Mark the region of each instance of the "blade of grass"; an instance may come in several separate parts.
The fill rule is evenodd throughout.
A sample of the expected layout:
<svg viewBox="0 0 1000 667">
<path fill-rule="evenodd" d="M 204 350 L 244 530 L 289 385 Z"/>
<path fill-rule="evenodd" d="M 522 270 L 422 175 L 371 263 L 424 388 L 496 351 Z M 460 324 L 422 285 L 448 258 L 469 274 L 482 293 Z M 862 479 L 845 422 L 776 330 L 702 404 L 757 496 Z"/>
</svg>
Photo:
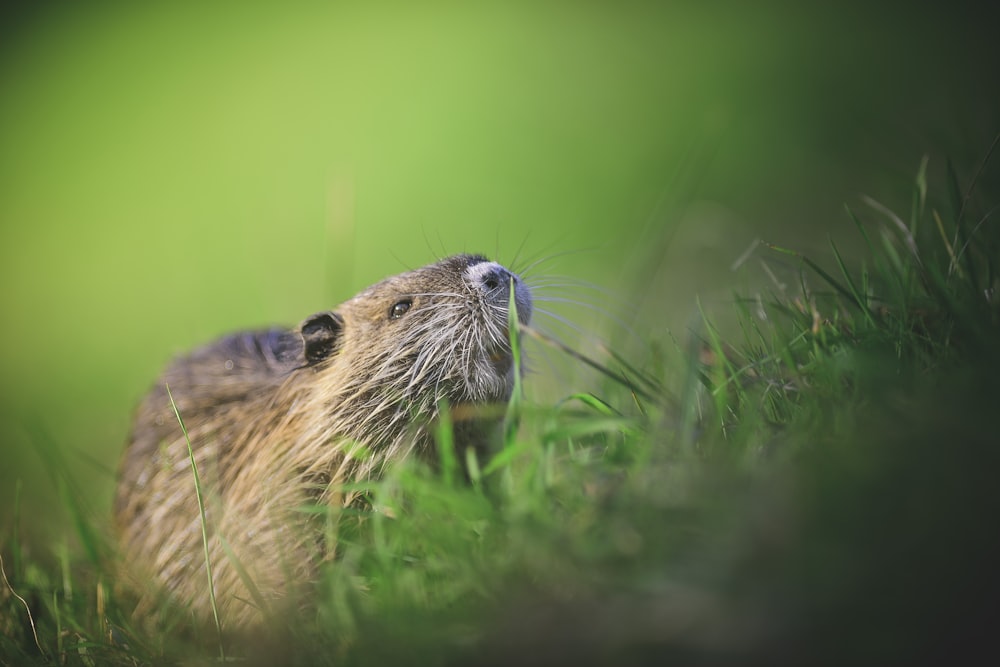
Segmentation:
<svg viewBox="0 0 1000 667">
<path fill-rule="evenodd" d="M 697 306 L 708 335 L 709 347 L 714 355 L 714 363 L 709 364 L 709 376 L 711 383 L 708 388 L 715 404 L 720 432 L 725 433 L 725 416 L 729 410 L 729 406 L 725 389 L 729 386 L 728 379 L 735 374 L 726 354 L 719 333 L 712 324 L 704 310 L 701 300 L 696 298 Z M 738 384 L 733 384 L 736 391 L 740 391 Z"/>
<path fill-rule="evenodd" d="M 602 344 L 600 349 L 606 353 L 628 373 L 627 377 L 623 372 L 620 377 L 626 380 L 633 378 L 640 381 L 646 387 L 648 391 L 655 393 L 662 393 L 664 388 L 660 382 L 649 373 L 639 369 L 611 347 Z M 624 385 L 631 389 L 631 383 Z"/>
<path fill-rule="evenodd" d="M 29 426 L 29 432 L 34 442 L 38 444 L 35 450 L 43 460 L 46 469 L 67 511 L 78 536 L 91 563 L 95 565 L 101 565 L 104 545 L 90 518 L 90 503 L 70 472 L 70 468 L 59 445 L 44 427 L 41 420 L 35 420 Z"/>
<path fill-rule="evenodd" d="M 656 401 L 655 395 L 637 386 L 627 378 L 593 360 L 552 337 L 526 325 L 519 325 L 519 331 L 538 341 L 555 348 L 581 362 L 632 391 L 648 401 Z"/>
<path fill-rule="evenodd" d="M 765 246 L 780 253 L 791 255 L 799 259 L 822 278 L 826 282 L 845 298 L 864 312 L 867 312 L 867 307 L 864 302 L 857 293 L 856 287 L 852 284 L 847 288 L 810 258 L 796 251 L 780 247 L 770 244 L 765 244 Z M 838 255 L 838 260 L 845 275 L 849 276 L 846 269 Z M 803 293 L 808 292 L 803 285 Z"/>
<path fill-rule="evenodd" d="M 603 433 L 619 433 L 629 436 L 634 436 L 641 432 L 632 421 L 626 418 L 605 417 L 607 418 L 596 418 L 576 419 L 546 434 L 550 440 L 560 440 Z"/>
<path fill-rule="evenodd" d="M 867 304 L 867 296 L 862 294 L 858 289 L 836 245 L 832 239 L 829 239 L 831 248 L 838 265 L 850 290 L 852 297 L 851 299 L 865 317 L 866 321 L 872 326 L 876 326 Z"/>
<path fill-rule="evenodd" d="M 510 443 L 493 456 L 482 470 L 483 475 L 489 475 L 498 470 L 507 468 L 509 463 L 515 459 L 520 454 L 528 450 L 528 445 L 524 443 Z"/>
<path fill-rule="evenodd" d="M 248 591 L 255 604 L 262 612 L 266 616 L 270 616 L 270 609 L 266 601 L 240 560 L 222 535 L 219 535 L 220 544 L 227 558 L 236 571 L 237 575 Z"/>
<path fill-rule="evenodd" d="M 513 396 L 522 397 L 521 362 L 522 363 L 519 334 L 519 325 L 517 309 L 514 277 L 512 275 L 509 282 L 508 317 L 508 334 L 511 347 L 514 375 L 514 383 Z"/>
<path fill-rule="evenodd" d="M 55 621 L 56 639 L 56 653 L 61 656 L 65 655 L 64 650 L 64 636 L 62 620 L 62 615 L 59 604 L 57 592 L 53 589 L 52 594 L 52 612 Z"/>
<path fill-rule="evenodd" d="M 606 416 L 621 417 L 621 413 L 605 402 L 592 394 L 582 392 L 573 394 L 559 402 L 560 406 L 564 405 L 573 400 L 578 401 L 591 408 L 597 412 Z"/>
<path fill-rule="evenodd" d="M 892 222 L 904 244 L 919 265 L 922 263 L 920 258 L 918 246 L 914 235 L 906 223 L 893 211 L 878 201 L 864 194 L 861 199 L 869 206 L 875 210 L 883 214 L 888 220 Z"/>
<path fill-rule="evenodd" d="M 927 169 L 929 162 L 929 156 L 925 154 L 921 159 L 915 182 L 913 209 L 911 212 L 911 230 L 915 235 L 917 220 L 922 217 L 925 209 L 928 183 L 927 182 Z"/>
<path fill-rule="evenodd" d="M 13 521 L 13 526 L 11 550 L 14 561 L 14 566 L 13 575 L 15 579 L 19 579 L 21 575 L 21 546 L 19 542 L 20 536 L 21 498 L 23 484 L 22 480 L 19 476 L 16 481 L 15 490 L 15 499 Z"/>
<path fill-rule="evenodd" d="M 878 257 L 870 237 L 857 215 L 848 205 L 845 205 L 845 209 L 848 215 L 862 236 L 872 257 Z"/>
<path fill-rule="evenodd" d="M 972 189 L 971 185 L 966 195 L 962 194 L 958 176 L 953 164 L 950 159 L 946 161 L 946 166 L 949 194 L 953 210 L 955 211 L 954 227 L 954 234 L 951 245 L 955 248 L 964 247 L 968 240 L 968 236 L 964 230 L 964 216 L 968 199 L 971 195 Z M 968 256 L 963 253 L 959 253 L 958 258 L 962 261 L 964 270 L 969 279 L 975 284 L 975 269 Z"/>
<path fill-rule="evenodd" d="M 955 254 L 953 246 L 947 237 L 943 222 L 937 210 L 933 210 L 933 215 L 939 234 L 949 257 L 949 265 L 947 275 L 950 276 L 955 272 L 960 279 L 964 277 L 964 273 L 958 263 L 958 259 Z"/>
<path fill-rule="evenodd" d="M 517 315 L 516 295 L 514 278 L 512 275 L 509 282 L 508 315 L 508 337 L 511 349 L 514 385 L 508 404 L 504 421 L 504 447 L 512 442 L 520 421 L 520 406 L 523 399 L 523 390 L 521 380 L 522 365 L 519 330 L 519 323 Z"/>
<path fill-rule="evenodd" d="M 956 241 L 953 245 L 957 246 L 959 228 L 963 223 L 968 205 L 986 167 L 1000 143 L 1000 133 L 998 133 L 981 161 L 962 199 L 956 219 Z M 958 257 L 965 260 L 968 264 L 967 268 L 973 285 L 977 287 L 981 285 L 976 278 L 974 260 L 965 252 L 981 225 L 990 215 L 986 215 L 970 232 L 965 239 L 958 253 Z M 992 284 L 988 281 L 983 286 L 988 289 Z M 992 265 L 988 265 L 987 271 L 991 272 Z"/>
<path fill-rule="evenodd" d="M 165 385 L 166 392 L 171 406 L 185 439 L 192 471 L 199 511 L 205 561 L 208 580 L 210 601 L 219 641 L 220 658 L 222 662 L 226 661 L 221 622 L 219 616 L 214 584 L 214 580 L 208 542 L 207 520 L 200 477 L 191 441 L 187 430 L 170 390 L 169 385 Z"/>
<path fill-rule="evenodd" d="M 40 642 L 32 613 L 30 608 L 25 599 L 17 593 L 11 585 L 7 577 L 4 565 L 2 553 L 0 555 L 0 575 L 2 575 L 3 581 L 7 588 L 13 596 L 19 600 L 24 607 L 31 628 L 35 643 L 41 655 L 47 659 L 47 653 Z"/>
<path fill-rule="evenodd" d="M 961 208 L 959 210 L 959 219 L 964 212 L 967 205 L 971 198 L 973 193 L 979 182 L 982 174 L 1000 143 L 1000 131 L 995 136 L 990 146 L 987 150 L 976 171 L 962 200 Z"/>
<path fill-rule="evenodd" d="M 476 450 L 472 447 L 468 447 L 465 452 L 466 468 L 470 482 L 475 490 L 481 490 L 481 486 L 482 472 Z"/>
<path fill-rule="evenodd" d="M 450 488 L 454 486 L 455 475 L 458 464 L 455 452 L 454 435 L 454 426 L 449 405 L 446 399 L 442 399 L 438 404 L 437 446 L 442 479 L 445 485 Z"/>
</svg>

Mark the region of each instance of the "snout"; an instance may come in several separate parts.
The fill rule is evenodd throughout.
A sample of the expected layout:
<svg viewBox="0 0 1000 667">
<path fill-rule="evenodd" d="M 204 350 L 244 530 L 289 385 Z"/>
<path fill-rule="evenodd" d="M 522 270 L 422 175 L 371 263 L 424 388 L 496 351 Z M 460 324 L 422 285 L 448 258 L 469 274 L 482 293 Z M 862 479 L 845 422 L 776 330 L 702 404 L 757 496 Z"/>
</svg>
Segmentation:
<svg viewBox="0 0 1000 667">
<path fill-rule="evenodd" d="M 475 289 L 479 290 L 489 303 L 506 308 L 509 303 L 512 284 L 518 319 L 522 324 L 528 324 L 532 313 L 532 299 L 529 287 L 523 282 L 521 278 L 498 263 L 484 260 L 479 262 L 473 263 L 466 269 L 466 277 Z"/>
</svg>

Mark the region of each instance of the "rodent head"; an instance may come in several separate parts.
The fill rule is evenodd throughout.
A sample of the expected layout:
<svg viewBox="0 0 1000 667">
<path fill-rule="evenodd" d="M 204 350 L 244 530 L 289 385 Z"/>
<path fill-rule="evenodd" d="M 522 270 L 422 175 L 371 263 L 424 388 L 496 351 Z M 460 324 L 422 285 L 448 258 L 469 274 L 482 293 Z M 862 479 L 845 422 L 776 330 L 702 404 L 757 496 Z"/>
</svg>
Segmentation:
<svg viewBox="0 0 1000 667">
<path fill-rule="evenodd" d="M 434 412 L 437 401 L 444 398 L 453 404 L 502 402 L 510 398 L 514 371 L 508 329 L 509 298 L 512 287 L 519 322 L 528 324 L 532 309 L 531 292 L 521 279 L 503 266 L 478 255 L 456 255 L 430 265 L 380 281 L 341 305 L 336 311 L 315 314 L 300 325 L 307 361 L 315 367 L 321 383 L 326 379 L 330 402 L 348 402 L 363 413 L 405 408 L 412 416 Z"/>
</svg>

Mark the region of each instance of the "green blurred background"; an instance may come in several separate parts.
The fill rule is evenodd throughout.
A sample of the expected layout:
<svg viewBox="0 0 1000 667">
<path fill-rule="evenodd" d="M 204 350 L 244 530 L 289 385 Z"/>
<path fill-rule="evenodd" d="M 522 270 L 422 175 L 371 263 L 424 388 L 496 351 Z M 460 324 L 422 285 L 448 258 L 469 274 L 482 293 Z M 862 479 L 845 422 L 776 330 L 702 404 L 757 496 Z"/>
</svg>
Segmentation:
<svg viewBox="0 0 1000 667">
<path fill-rule="evenodd" d="M 480 251 L 521 268 L 533 259 L 547 259 L 532 274 L 551 296 L 587 302 L 590 307 L 566 308 L 565 314 L 602 337 L 628 327 L 641 341 L 683 336 L 697 295 L 721 305 L 744 278 L 728 267 L 756 237 L 823 253 L 828 232 L 849 245 L 853 234 L 841 207 L 864 191 L 906 212 L 910 183 L 923 153 L 939 168 L 948 154 L 967 177 L 1000 124 L 995 23 L 959 2 L 941 6 L 712 2 L 333 3 L 42 3 L 2 17 L 0 41 L 0 528 L 11 526 L 16 480 L 22 480 L 22 528 L 30 532 L 60 527 L 64 513 L 38 448 L 57 445 L 99 517 L 107 514 L 114 469 L 135 403 L 171 356 L 229 330 L 278 322 L 290 324 L 342 300 L 379 278 L 457 251 Z"/>
</svg>

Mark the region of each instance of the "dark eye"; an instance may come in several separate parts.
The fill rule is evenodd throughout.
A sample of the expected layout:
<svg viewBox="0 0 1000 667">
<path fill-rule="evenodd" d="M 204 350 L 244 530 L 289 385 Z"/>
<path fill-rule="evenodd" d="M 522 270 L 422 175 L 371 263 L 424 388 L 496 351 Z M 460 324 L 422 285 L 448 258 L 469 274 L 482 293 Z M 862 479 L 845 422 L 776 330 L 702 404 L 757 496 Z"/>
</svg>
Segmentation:
<svg viewBox="0 0 1000 667">
<path fill-rule="evenodd" d="M 400 318 L 410 309 L 412 302 L 408 300 L 404 300 L 393 305 L 389 312 L 389 316 L 392 321 Z"/>
</svg>

